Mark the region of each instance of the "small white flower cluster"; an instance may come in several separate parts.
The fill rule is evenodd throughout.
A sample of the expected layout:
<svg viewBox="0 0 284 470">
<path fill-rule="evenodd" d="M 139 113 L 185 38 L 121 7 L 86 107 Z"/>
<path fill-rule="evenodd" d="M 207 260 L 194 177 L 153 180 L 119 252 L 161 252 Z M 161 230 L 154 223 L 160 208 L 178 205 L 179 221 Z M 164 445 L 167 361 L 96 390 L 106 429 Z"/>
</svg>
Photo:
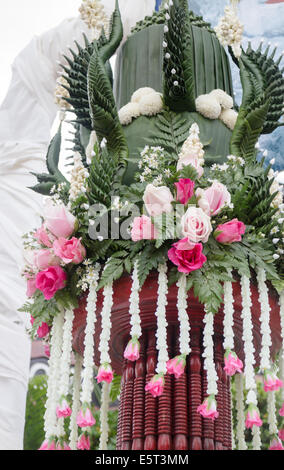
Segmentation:
<svg viewBox="0 0 284 470">
<path fill-rule="evenodd" d="M 180 278 L 177 284 L 178 289 L 177 300 L 178 315 L 180 335 L 179 339 L 180 351 L 180 355 L 189 355 L 191 351 L 190 344 L 190 327 L 188 315 L 187 310 L 187 291 L 186 287 L 187 279 L 186 275 L 183 274 Z"/>
<path fill-rule="evenodd" d="M 63 111 L 71 110 L 72 106 L 64 99 L 66 98 L 70 98 L 70 95 L 68 91 L 65 87 L 69 87 L 69 85 L 67 81 L 64 77 L 65 76 L 59 76 L 56 82 L 56 87 L 54 93 L 55 104 Z"/>
<path fill-rule="evenodd" d="M 205 162 L 204 157 L 205 152 L 204 152 L 202 143 L 199 136 L 200 130 L 199 132 L 199 127 L 195 122 L 190 128 L 189 132 L 189 136 L 184 142 L 178 157 L 179 157 L 177 168 L 178 171 L 182 169 L 184 165 L 185 166 L 190 164 L 196 168 L 199 177 L 201 177 L 204 171 L 203 166 Z"/>
<path fill-rule="evenodd" d="M 204 350 L 202 355 L 204 359 L 204 368 L 207 373 L 207 395 L 218 395 L 218 385 L 217 387 L 218 378 L 215 366 L 214 359 L 214 344 L 213 340 L 214 330 L 214 315 L 206 309 L 205 305 L 204 326 L 205 324 L 203 335 L 203 344 Z"/>
<path fill-rule="evenodd" d="M 262 337 L 261 342 L 261 346 L 260 359 L 261 357 L 260 365 L 260 369 L 270 369 L 270 348 L 272 344 L 271 336 L 270 321 L 270 310 L 271 310 L 269 302 L 268 288 L 266 282 L 266 275 L 264 269 L 259 269 L 257 272 L 258 290 L 259 296 L 259 300 L 261 312 L 260 319 L 261 327 L 260 329 Z"/>
<path fill-rule="evenodd" d="M 244 400 L 244 395 L 243 378 L 243 374 L 236 374 L 235 378 L 236 396 L 236 407 L 237 417 L 236 438 L 238 443 L 237 450 L 247 450 L 247 446 L 245 440 L 245 423 Z"/>
<path fill-rule="evenodd" d="M 101 0 L 84 0 L 79 8 L 81 18 L 85 23 L 92 31 L 93 39 L 98 39 L 100 35 L 103 28 L 104 28 L 106 34 L 108 34 L 109 26 L 109 19 L 105 11 L 104 7 L 100 1 Z"/>
<path fill-rule="evenodd" d="M 231 6 L 225 6 L 225 15 L 220 19 L 219 24 L 215 27 L 215 31 L 220 42 L 224 46 L 231 46 L 234 54 L 236 58 L 240 58 L 242 51 L 241 47 L 244 28 L 244 25 L 240 21 L 238 17 L 237 6 L 237 2 L 234 0 Z"/>
<path fill-rule="evenodd" d="M 283 185 L 279 184 L 277 180 L 275 178 L 277 175 L 277 173 L 272 169 L 270 169 L 268 175 L 269 180 L 274 178 L 275 179 L 274 180 L 270 188 L 270 194 L 272 194 L 277 193 L 271 204 L 271 206 L 281 211 L 281 207 L 283 204 Z"/>
<path fill-rule="evenodd" d="M 158 173 L 160 172 L 160 166 L 164 163 L 165 159 L 164 149 L 160 146 L 156 147 L 149 147 L 147 144 L 141 153 L 141 159 L 138 164 L 138 168 L 143 171 L 139 176 L 140 182 L 150 182 L 156 186 L 160 185 L 162 182 L 162 175 Z"/>
<path fill-rule="evenodd" d="M 110 364 L 111 360 L 109 354 L 109 344 L 111 328 L 111 312 L 113 304 L 113 287 L 112 283 L 105 286 L 103 293 L 104 298 L 103 303 L 103 307 L 101 313 L 101 333 L 100 337 L 99 350 L 101 354 L 100 359 L 100 363 L 102 364 L 106 363 Z"/>
<path fill-rule="evenodd" d="M 233 130 L 235 126 L 238 114 L 233 108 L 233 98 L 224 91 L 220 89 L 216 89 L 207 94 L 201 95 L 196 99 L 195 103 L 197 112 L 198 112 L 205 117 L 212 120 L 219 119 L 230 129 Z"/>
<path fill-rule="evenodd" d="M 75 354 L 75 363 L 73 379 L 72 405 L 72 413 L 70 419 L 70 423 L 69 427 L 70 431 L 70 446 L 71 450 L 77 450 L 78 430 L 76 419 L 80 409 L 80 397 L 81 381 L 81 377 L 83 361 L 83 357 L 76 353 Z"/>
<path fill-rule="evenodd" d="M 89 291 L 87 299 L 87 307 L 86 305 L 87 314 L 85 331 L 84 346 L 84 355 L 82 376 L 82 380 L 81 403 L 91 403 L 91 399 L 93 387 L 93 369 L 94 347 L 94 342 L 95 324 L 97 320 L 96 314 L 97 296 L 97 290 L 99 275 L 99 268 L 100 267 L 96 266 L 90 278 L 90 267 L 89 270 Z"/>
<path fill-rule="evenodd" d="M 95 156 L 94 147 L 97 142 L 97 135 L 95 131 L 90 132 L 90 136 L 88 144 L 86 148 L 86 155 L 87 163 L 90 164 L 91 164 L 92 158 Z"/>
<path fill-rule="evenodd" d="M 129 302 L 130 302 L 129 311 L 130 317 L 131 330 L 130 334 L 132 338 L 136 336 L 138 340 L 142 334 L 140 313 L 139 300 L 140 285 L 138 277 L 138 261 L 136 261 L 134 265 L 134 269 L 132 275 L 132 284 L 130 297 Z"/>
<path fill-rule="evenodd" d="M 153 89 L 149 87 L 143 87 L 134 92 L 129 103 L 124 106 L 119 110 L 118 114 L 121 124 L 125 126 L 130 124 L 134 118 L 136 118 L 142 115 L 149 116 L 153 116 L 161 112 L 163 108 L 163 104 L 162 95 Z"/>
<path fill-rule="evenodd" d="M 226 281 L 224 284 L 224 340 L 223 344 L 224 350 L 234 350 L 234 333 L 233 329 L 234 319 L 233 314 L 234 316 L 234 301 L 232 283 L 231 281 Z M 231 275 L 231 272 L 228 274 Z"/>
<path fill-rule="evenodd" d="M 82 158 L 79 152 L 75 152 L 74 157 L 74 165 L 71 172 L 70 190 L 69 195 L 69 200 L 74 201 L 78 198 L 80 194 L 85 193 L 87 189 L 86 186 L 86 181 L 89 176 L 89 172 L 84 166 L 82 162 Z"/>
<path fill-rule="evenodd" d="M 109 399 L 110 389 L 111 385 L 107 382 L 103 382 L 102 389 L 101 403 L 100 414 L 100 434 L 99 449 L 100 451 L 105 450 L 109 449 L 108 448 L 107 443 L 108 445 L 109 432 L 108 415 L 109 405 L 110 397 Z"/>
<path fill-rule="evenodd" d="M 51 189 L 50 194 L 52 196 L 48 196 L 45 200 L 44 198 L 45 201 L 50 200 L 52 200 L 54 206 L 55 205 L 61 205 L 64 194 L 65 193 L 67 192 L 67 185 L 66 181 L 61 183 L 56 186 L 55 184 Z"/>
<path fill-rule="evenodd" d="M 166 318 L 167 295 L 168 291 L 167 268 L 167 264 L 160 264 L 158 267 L 158 291 L 157 306 L 155 314 L 157 319 L 157 328 L 156 335 L 157 341 L 158 359 L 156 369 L 156 374 L 167 374 L 167 369 L 166 364 L 169 359 L 168 353 L 167 342 L 167 328 L 168 324 Z"/>
</svg>

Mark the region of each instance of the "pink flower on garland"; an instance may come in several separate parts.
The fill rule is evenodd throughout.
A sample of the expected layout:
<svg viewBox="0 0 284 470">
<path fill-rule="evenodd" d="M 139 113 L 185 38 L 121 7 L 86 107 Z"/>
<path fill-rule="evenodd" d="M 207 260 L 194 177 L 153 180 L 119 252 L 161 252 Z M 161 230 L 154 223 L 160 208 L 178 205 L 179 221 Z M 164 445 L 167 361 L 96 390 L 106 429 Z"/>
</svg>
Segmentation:
<svg viewBox="0 0 284 470">
<path fill-rule="evenodd" d="M 280 410 L 279 411 L 279 415 L 283 417 L 284 417 L 284 402 Z"/>
<path fill-rule="evenodd" d="M 83 406 L 79 413 L 78 413 L 76 421 L 78 426 L 82 428 L 89 427 L 93 426 L 96 422 L 96 421 L 89 407 L 83 405 Z"/>
<path fill-rule="evenodd" d="M 202 404 L 197 408 L 197 412 L 201 414 L 204 418 L 208 418 L 214 421 L 219 415 L 217 408 L 216 400 L 214 395 L 210 395 L 210 396 L 206 398 Z"/>
<path fill-rule="evenodd" d="M 170 260 L 174 264 L 178 267 L 178 271 L 182 273 L 189 273 L 196 270 L 200 269 L 207 260 L 206 256 L 202 253 L 203 247 L 201 243 L 196 244 L 190 249 L 179 249 L 182 243 L 189 243 L 187 238 L 173 244 L 172 248 L 168 252 L 168 256 Z"/>
<path fill-rule="evenodd" d="M 112 368 L 110 364 L 102 364 L 99 368 L 97 377 L 96 378 L 98 383 L 105 382 L 109 383 L 110 384 L 112 382 L 114 374 Z"/>
<path fill-rule="evenodd" d="M 153 397 L 157 397 L 162 395 L 164 390 L 165 381 L 164 376 L 163 374 L 156 374 L 145 387 L 145 391 L 149 391 L 152 395 Z"/>
<path fill-rule="evenodd" d="M 247 411 L 246 416 L 245 424 L 246 428 L 253 428 L 251 427 L 255 426 L 259 427 L 262 426 L 262 421 L 260 418 L 259 410 L 258 409 L 256 405 L 252 404 L 250 404 Z"/>
<path fill-rule="evenodd" d="M 279 440 L 278 436 L 275 436 L 270 443 L 269 450 L 284 450 L 284 448 L 282 444 L 280 438 Z"/>
<path fill-rule="evenodd" d="M 43 442 L 38 450 L 56 450 L 56 443 L 54 439 L 47 440 L 47 439 L 43 441 Z"/>
<path fill-rule="evenodd" d="M 66 451 L 71 450 L 71 449 L 68 444 L 65 441 L 61 443 L 59 441 L 56 447 L 56 450 L 62 451 Z"/>
<path fill-rule="evenodd" d="M 135 337 L 131 339 L 125 349 L 124 354 L 124 358 L 129 360 L 132 361 L 136 361 L 139 359 L 140 355 L 140 344 L 137 338 Z"/>
<path fill-rule="evenodd" d="M 45 270 L 38 273 L 36 277 L 36 288 L 43 292 L 43 294 L 46 300 L 49 300 L 54 297 L 55 293 L 59 290 L 63 289 L 65 287 L 67 279 L 67 275 L 65 271 L 59 266 L 51 266 Z"/>
<path fill-rule="evenodd" d="M 264 373 L 264 391 L 267 392 L 272 391 L 276 391 L 280 389 L 283 385 L 283 383 L 276 375 L 273 371 L 269 370 L 265 370 Z"/>
<path fill-rule="evenodd" d="M 44 322 L 43 321 L 37 330 L 37 335 L 39 338 L 43 338 L 47 336 L 48 335 L 50 331 L 50 327 Z M 32 326 L 34 323 L 35 319 L 31 316 L 30 321 Z"/>
<path fill-rule="evenodd" d="M 232 220 L 224 224 L 219 225 L 216 230 L 214 234 L 217 241 L 222 244 L 230 244 L 234 242 L 240 242 L 242 239 L 242 235 L 245 233 L 246 227 L 244 223 L 235 218 L 235 219 Z"/>
<path fill-rule="evenodd" d="M 150 218 L 151 217 L 145 216 L 147 215 L 143 215 L 140 217 L 135 217 L 133 223 L 131 234 L 132 241 L 136 242 L 144 239 L 147 240 L 152 240 L 157 238 L 158 234 L 156 229 Z"/>
<path fill-rule="evenodd" d="M 57 407 L 56 409 L 56 413 L 58 418 L 65 418 L 71 416 L 72 412 L 72 411 L 66 399 L 64 398 L 63 398 L 60 403 Z"/>
<path fill-rule="evenodd" d="M 195 182 L 187 178 L 182 178 L 176 183 L 175 184 L 177 192 L 177 201 L 184 205 L 188 203 L 188 201 L 193 197 Z"/>
<path fill-rule="evenodd" d="M 60 238 L 54 242 L 53 247 L 55 255 L 59 257 L 65 264 L 73 263 L 74 264 L 80 264 L 86 256 L 86 252 L 85 248 L 82 244 L 80 239 L 74 237 L 69 240 L 64 238 Z"/>
<path fill-rule="evenodd" d="M 167 369 L 167 372 L 170 374 L 174 374 L 176 379 L 179 379 L 180 377 L 184 372 L 186 364 L 186 356 L 184 355 L 180 355 L 168 361 L 166 365 Z"/>
<path fill-rule="evenodd" d="M 284 428 L 282 429 L 280 429 L 278 435 L 281 440 L 284 441 Z"/>
<path fill-rule="evenodd" d="M 82 433 L 78 440 L 77 445 L 78 450 L 90 450 L 90 438 L 86 433 Z"/>
<path fill-rule="evenodd" d="M 241 360 L 238 357 L 235 352 L 228 350 L 227 350 L 225 354 L 224 359 L 225 365 L 224 370 L 228 376 L 233 376 L 236 372 L 241 373 L 242 373 L 243 364 Z"/>
</svg>

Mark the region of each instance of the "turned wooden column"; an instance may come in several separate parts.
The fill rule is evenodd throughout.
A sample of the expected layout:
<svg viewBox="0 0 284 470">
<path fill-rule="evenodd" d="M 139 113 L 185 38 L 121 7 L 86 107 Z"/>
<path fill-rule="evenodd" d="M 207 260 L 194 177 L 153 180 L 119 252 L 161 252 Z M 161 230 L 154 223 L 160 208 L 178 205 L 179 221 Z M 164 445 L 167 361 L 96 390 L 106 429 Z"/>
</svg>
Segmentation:
<svg viewBox="0 0 284 470">
<path fill-rule="evenodd" d="M 117 450 L 229 450 L 231 446 L 231 405 L 230 382 L 224 371 L 223 328 L 223 312 L 221 308 L 214 321 L 214 357 L 218 380 L 217 408 L 220 416 L 214 421 L 202 418 L 196 409 L 207 395 L 207 378 L 202 355 L 203 351 L 204 308 L 194 296 L 192 291 L 188 294 L 188 312 L 190 327 L 190 339 L 191 353 L 187 359 L 185 373 L 177 380 L 171 375 L 166 375 L 164 394 L 156 399 L 149 392 L 145 392 L 145 386 L 151 379 L 155 373 L 157 361 L 156 334 L 157 274 L 153 273 L 146 281 L 140 293 L 141 325 L 142 330 L 140 358 L 136 363 L 125 360 L 122 355 L 130 337 L 129 298 L 131 290 L 131 277 L 126 275 L 114 284 L 114 302 L 111 319 L 112 323 L 110 346 L 110 353 L 113 370 L 122 376 L 121 390 L 117 431 Z M 179 354 L 179 327 L 177 307 L 177 287 L 173 284 L 169 289 L 166 314 L 168 323 L 167 337 L 169 357 L 172 358 Z M 242 309 L 240 284 L 237 282 L 233 284 L 234 300 L 234 317 L 235 351 L 244 362 L 242 335 L 241 309 Z M 86 298 L 81 298 L 80 307 L 76 310 L 73 331 L 73 348 L 83 355 L 84 345 L 84 333 L 86 321 Z M 281 345 L 279 307 L 277 294 L 271 288 L 270 293 L 271 319 L 270 323 L 273 341 L 272 354 L 279 350 Z M 260 307 L 258 301 L 258 292 L 256 284 L 252 281 L 252 315 L 256 364 L 258 364 L 260 348 Z M 102 292 L 98 292 L 98 297 L 96 330 L 94 335 L 95 347 L 95 364 L 100 365 L 100 355 L 98 349 L 101 327 L 100 314 L 103 302 Z"/>
</svg>

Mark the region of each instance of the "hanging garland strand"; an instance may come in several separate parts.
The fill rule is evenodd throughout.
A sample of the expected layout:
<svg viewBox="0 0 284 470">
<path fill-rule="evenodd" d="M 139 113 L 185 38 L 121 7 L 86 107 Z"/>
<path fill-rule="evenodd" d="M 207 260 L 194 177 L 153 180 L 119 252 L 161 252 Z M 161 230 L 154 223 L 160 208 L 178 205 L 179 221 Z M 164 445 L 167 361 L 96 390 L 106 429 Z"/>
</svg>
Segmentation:
<svg viewBox="0 0 284 470">
<path fill-rule="evenodd" d="M 105 286 L 103 293 L 104 298 L 103 302 L 103 306 L 101 314 L 101 332 L 99 346 L 99 350 L 101 354 L 100 359 L 100 365 L 96 379 L 98 383 L 104 382 L 111 383 L 113 379 L 113 373 L 111 365 L 111 361 L 109 353 L 109 344 L 111 328 L 111 312 L 113 304 L 113 287 L 112 283 Z"/>
<path fill-rule="evenodd" d="M 76 421 L 77 415 L 79 411 L 80 407 L 80 397 L 81 379 L 81 375 L 83 362 L 83 358 L 79 354 L 75 353 L 75 364 L 73 380 L 72 408 L 72 413 L 70 419 L 70 446 L 71 450 L 76 450 L 76 446 L 78 437 L 78 427 Z"/>
<path fill-rule="evenodd" d="M 247 446 L 245 440 L 245 422 L 244 403 L 243 380 L 243 375 L 238 373 L 235 377 L 236 399 L 237 422 L 236 432 L 236 436 L 238 444 L 238 450 L 247 450 Z"/>
<path fill-rule="evenodd" d="M 99 450 L 107 450 L 108 448 L 109 426 L 108 421 L 109 399 L 110 389 L 111 385 L 109 383 L 105 382 L 104 381 L 102 388 L 101 404 L 100 413 L 100 426 L 101 424 L 100 430 L 101 434 L 100 435 Z"/>
<path fill-rule="evenodd" d="M 131 329 L 130 336 L 131 334 L 131 339 L 125 349 L 124 354 L 124 358 L 133 361 L 137 361 L 140 356 L 140 346 L 139 339 L 142 335 L 140 314 L 139 299 L 140 285 L 138 275 L 138 265 L 139 261 L 137 259 L 134 264 L 134 267 L 132 275 L 132 282 L 131 293 L 129 301 L 130 302 L 129 309 Z"/>
<path fill-rule="evenodd" d="M 261 357 L 260 366 L 260 370 L 270 369 L 270 348 L 272 344 L 271 338 L 270 319 L 270 308 L 269 301 L 268 290 L 266 282 L 266 275 L 264 269 L 258 269 L 257 274 L 258 288 L 259 296 L 259 300 L 261 311 L 260 319 L 261 325 L 261 336 L 262 334 L 261 346 L 260 359 Z"/>
</svg>

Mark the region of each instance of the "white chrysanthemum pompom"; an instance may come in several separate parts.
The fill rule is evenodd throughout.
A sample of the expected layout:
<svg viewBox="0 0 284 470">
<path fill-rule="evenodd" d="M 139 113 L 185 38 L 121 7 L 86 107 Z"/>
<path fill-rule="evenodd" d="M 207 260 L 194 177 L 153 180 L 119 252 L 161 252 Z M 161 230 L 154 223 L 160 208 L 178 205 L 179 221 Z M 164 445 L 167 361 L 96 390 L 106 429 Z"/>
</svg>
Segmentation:
<svg viewBox="0 0 284 470">
<path fill-rule="evenodd" d="M 141 88 L 140 88 L 134 92 L 131 98 L 131 102 L 134 103 L 139 103 L 144 96 L 157 92 L 152 88 L 148 87 L 143 87 Z"/>
<path fill-rule="evenodd" d="M 122 125 L 127 125 L 131 123 L 134 117 L 135 118 L 136 118 L 140 116 L 140 111 L 138 103 L 134 103 L 130 102 L 121 108 L 118 113 L 119 119 Z"/>
<path fill-rule="evenodd" d="M 220 120 L 230 129 L 233 130 L 235 126 L 238 117 L 238 113 L 235 110 L 231 109 L 224 109 L 221 114 L 220 116 Z"/>
<path fill-rule="evenodd" d="M 217 100 L 223 109 L 229 109 L 233 108 L 233 98 L 223 90 L 221 89 L 216 89 L 209 93 L 209 95 Z"/>
<path fill-rule="evenodd" d="M 217 99 L 207 94 L 208 95 L 201 95 L 196 99 L 195 103 L 197 112 L 198 112 L 205 117 L 212 120 L 217 119 L 218 119 L 221 113 L 221 106 L 217 100 Z"/>
<path fill-rule="evenodd" d="M 144 115 L 149 116 L 155 115 L 161 112 L 163 108 L 163 102 L 161 94 L 156 92 L 154 92 L 144 96 L 140 101 L 139 104 L 140 114 Z"/>
</svg>

